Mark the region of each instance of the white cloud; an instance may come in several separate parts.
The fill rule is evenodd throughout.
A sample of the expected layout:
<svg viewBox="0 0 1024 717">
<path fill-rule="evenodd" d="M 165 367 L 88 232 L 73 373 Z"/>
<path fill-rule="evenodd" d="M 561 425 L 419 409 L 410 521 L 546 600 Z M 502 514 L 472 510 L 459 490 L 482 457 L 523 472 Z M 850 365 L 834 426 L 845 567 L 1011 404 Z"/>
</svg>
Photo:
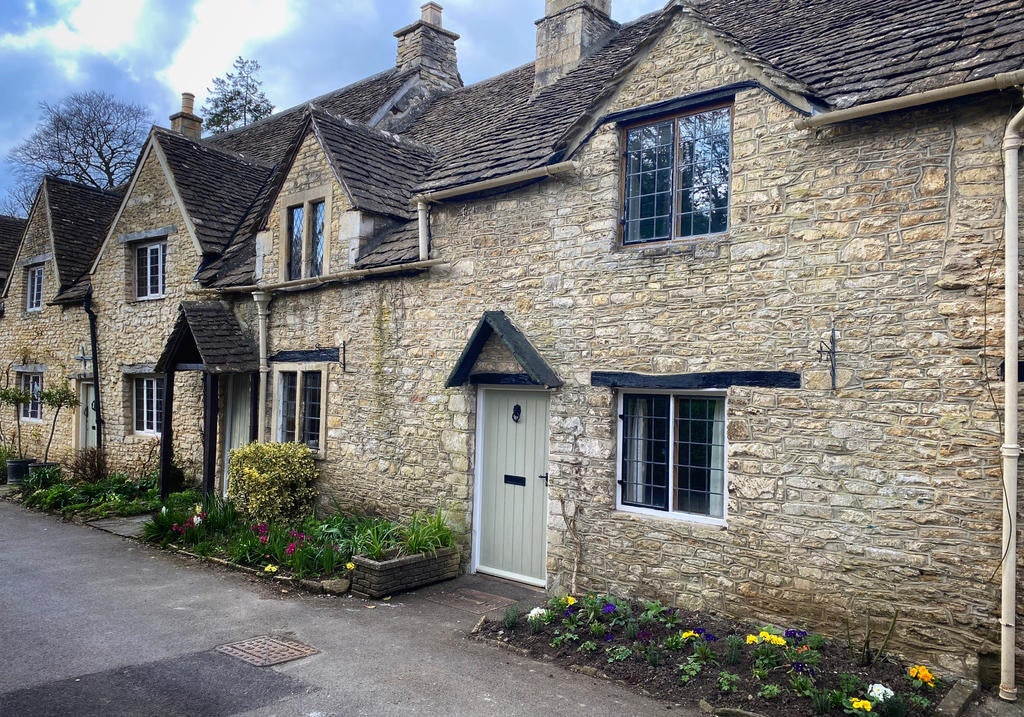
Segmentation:
<svg viewBox="0 0 1024 717">
<path fill-rule="evenodd" d="M 68 79 L 77 79 L 80 56 L 87 54 L 96 54 L 117 58 L 135 45 L 138 25 L 146 0 L 119 0 L 115 5 L 106 0 L 57 0 L 56 7 L 59 17 L 52 25 L 32 26 L 22 34 L 7 33 L 0 36 L 0 48 L 23 52 L 41 50 L 47 53 Z M 35 3 L 28 3 L 29 16 L 36 16 Z"/>
<path fill-rule="evenodd" d="M 191 27 L 185 39 L 175 52 L 169 66 L 157 72 L 156 76 L 175 92 L 191 92 L 197 96 L 197 106 L 205 100 L 206 90 L 214 77 L 220 76 L 231 69 L 232 63 L 237 56 L 247 56 L 249 48 L 260 42 L 288 34 L 300 15 L 295 4 L 282 0 L 250 0 L 244 3 L 219 0 L 199 0 L 194 7 Z"/>
</svg>

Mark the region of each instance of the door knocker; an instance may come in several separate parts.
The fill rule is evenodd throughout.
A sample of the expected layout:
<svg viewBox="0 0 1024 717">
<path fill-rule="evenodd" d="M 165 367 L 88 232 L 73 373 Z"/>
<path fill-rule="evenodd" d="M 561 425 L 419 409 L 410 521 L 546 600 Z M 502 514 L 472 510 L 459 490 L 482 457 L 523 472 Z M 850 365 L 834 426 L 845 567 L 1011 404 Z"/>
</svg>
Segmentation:
<svg viewBox="0 0 1024 717">
<path fill-rule="evenodd" d="M 518 404 L 514 404 L 512 412 L 512 419 L 514 423 L 518 423 L 520 421 L 522 412 L 521 406 Z"/>
</svg>

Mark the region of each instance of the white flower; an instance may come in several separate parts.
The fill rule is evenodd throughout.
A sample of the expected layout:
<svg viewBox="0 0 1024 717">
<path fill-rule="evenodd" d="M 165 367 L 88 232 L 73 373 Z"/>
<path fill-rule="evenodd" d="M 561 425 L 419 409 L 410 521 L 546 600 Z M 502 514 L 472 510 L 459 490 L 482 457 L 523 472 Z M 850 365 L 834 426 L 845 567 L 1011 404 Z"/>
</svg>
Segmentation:
<svg viewBox="0 0 1024 717">
<path fill-rule="evenodd" d="M 547 610 L 542 607 L 535 607 L 528 613 L 527 618 L 529 620 L 533 620 L 544 619 L 547 614 Z"/>
<path fill-rule="evenodd" d="M 883 702 L 894 696 L 894 692 L 890 689 L 879 683 L 876 683 L 869 686 L 866 692 L 867 696 L 874 702 Z"/>
<path fill-rule="evenodd" d="M 161 510 L 161 514 L 164 515 L 168 514 L 167 513 L 167 507 L 165 506 L 163 506 Z"/>
<path fill-rule="evenodd" d="M 196 515 L 193 519 L 193 525 L 197 526 L 201 524 L 202 522 L 202 518 L 200 515 Z"/>
</svg>

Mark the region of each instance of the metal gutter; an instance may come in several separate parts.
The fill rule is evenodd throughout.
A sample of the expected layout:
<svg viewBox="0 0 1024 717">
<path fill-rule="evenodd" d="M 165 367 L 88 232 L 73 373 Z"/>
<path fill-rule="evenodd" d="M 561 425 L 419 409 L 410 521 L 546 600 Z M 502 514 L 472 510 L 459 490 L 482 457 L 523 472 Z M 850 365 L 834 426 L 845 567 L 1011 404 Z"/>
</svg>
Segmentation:
<svg viewBox="0 0 1024 717">
<path fill-rule="evenodd" d="M 794 125 L 799 129 L 808 129 L 920 106 L 932 103 L 990 91 L 1006 89 L 1024 83 L 1024 69 L 1011 72 L 1000 73 L 988 78 L 922 92 L 901 97 L 873 102 L 846 109 L 828 112 L 797 120 Z"/>
</svg>

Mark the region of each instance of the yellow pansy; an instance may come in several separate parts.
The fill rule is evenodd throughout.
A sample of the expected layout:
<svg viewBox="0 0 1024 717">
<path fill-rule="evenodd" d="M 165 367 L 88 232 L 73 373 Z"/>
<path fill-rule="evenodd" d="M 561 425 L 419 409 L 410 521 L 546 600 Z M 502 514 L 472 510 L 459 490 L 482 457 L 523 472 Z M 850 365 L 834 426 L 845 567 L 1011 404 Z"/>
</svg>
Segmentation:
<svg viewBox="0 0 1024 717">
<path fill-rule="evenodd" d="M 350 571 L 354 570 L 356 566 L 353 562 L 349 562 L 345 565 L 346 569 Z"/>
</svg>

